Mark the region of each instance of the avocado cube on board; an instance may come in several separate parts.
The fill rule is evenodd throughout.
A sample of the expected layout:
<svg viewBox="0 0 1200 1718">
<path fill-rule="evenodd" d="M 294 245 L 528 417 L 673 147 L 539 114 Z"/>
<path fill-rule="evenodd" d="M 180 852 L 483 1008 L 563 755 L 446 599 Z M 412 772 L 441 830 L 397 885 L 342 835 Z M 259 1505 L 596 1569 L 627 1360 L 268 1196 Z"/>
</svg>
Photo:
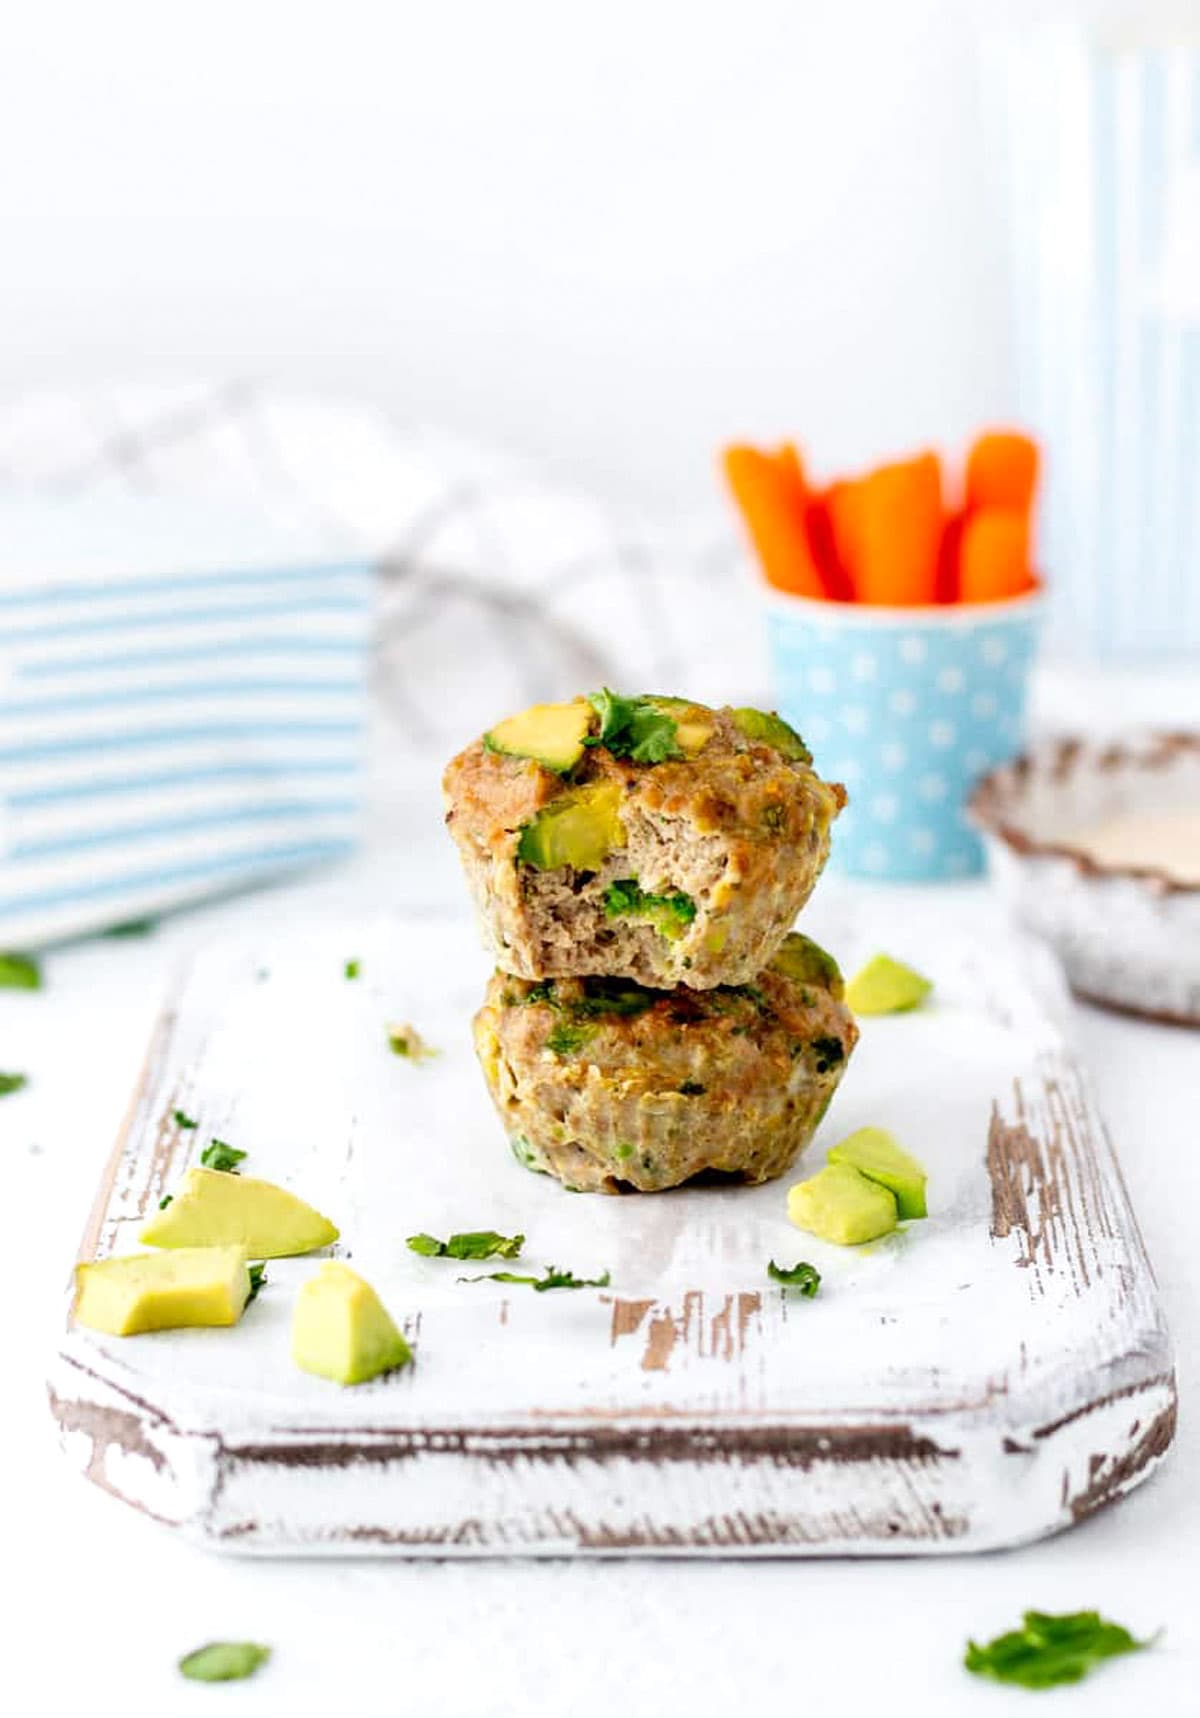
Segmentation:
<svg viewBox="0 0 1200 1718">
<path fill-rule="evenodd" d="M 554 773 L 563 773 L 571 769 L 582 755 L 593 712 L 587 700 L 577 699 L 567 703 L 538 704 L 501 722 L 484 736 L 485 747 L 491 751 L 521 758 L 530 758 Z"/>
<path fill-rule="evenodd" d="M 569 866 L 577 870 L 596 870 L 611 851 L 622 846 L 626 835 L 619 814 L 621 791 L 618 782 L 605 780 L 565 792 L 552 801 L 521 831 L 517 853 L 518 859 L 544 871 Z"/>
<path fill-rule="evenodd" d="M 302 1254 L 333 1243 L 340 1232 L 328 1219 L 290 1192 L 265 1180 L 196 1166 L 187 1171 L 181 1191 L 143 1228 L 140 1238 L 145 1245 L 167 1248 L 241 1245 L 250 1257 L 261 1259 Z"/>
<path fill-rule="evenodd" d="M 913 1010 L 919 1006 L 933 989 L 932 982 L 913 969 L 885 954 L 881 953 L 874 956 L 846 985 L 845 1000 L 856 1015 L 876 1015 Z"/>
<path fill-rule="evenodd" d="M 372 1287 L 345 1264 L 332 1259 L 321 1266 L 316 1275 L 303 1284 L 297 1296 L 292 1331 L 292 1356 L 298 1368 L 342 1385 L 355 1385 L 412 1361 L 411 1349 Z"/>
<path fill-rule="evenodd" d="M 74 1317 L 78 1324 L 115 1336 L 191 1326 L 231 1326 L 238 1321 L 249 1298 L 251 1285 L 245 1250 L 237 1245 L 178 1249 L 174 1251 L 113 1257 L 77 1266 Z"/>
<path fill-rule="evenodd" d="M 927 1217 L 926 1192 L 927 1175 L 919 1163 L 900 1147 L 893 1135 L 881 1128 L 864 1126 L 830 1149 L 828 1162 L 850 1164 L 871 1180 L 888 1189 L 895 1197 L 900 1221 Z"/>
<path fill-rule="evenodd" d="M 795 1184 L 788 1192 L 788 1216 L 796 1226 L 833 1243 L 849 1246 L 871 1241 L 895 1229 L 898 1215 L 896 1198 L 889 1190 L 870 1180 L 849 1164 L 838 1163 L 829 1165 L 806 1181 Z"/>
</svg>

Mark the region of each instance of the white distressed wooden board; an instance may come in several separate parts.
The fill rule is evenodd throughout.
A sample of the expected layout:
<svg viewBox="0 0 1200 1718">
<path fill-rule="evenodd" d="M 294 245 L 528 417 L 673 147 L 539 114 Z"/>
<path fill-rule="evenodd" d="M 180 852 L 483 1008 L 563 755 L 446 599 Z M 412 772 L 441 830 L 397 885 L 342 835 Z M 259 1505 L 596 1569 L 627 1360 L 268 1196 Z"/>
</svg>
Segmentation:
<svg viewBox="0 0 1200 1718">
<path fill-rule="evenodd" d="M 289 1185 L 341 1224 L 339 1251 L 376 1285 L 416 1346 L 416 1366 L 350 1391 L 298 1373 L 288 1357 L 292 1297 L 314 1260 L 272 1261 L 267 1289 L 234 1331 L 186 1331 L 119 1340 L 69 1328 L 54 1366 L 50 1398 L 66 1450 L 101 1486 L 201 1543 L 236 1552 L 732 1555 L 949 1552 L 1011 1545 L 1069 1525 L 1133 1486 L 1164 1457 L 1175 1427 L 1174 1363 L 1155 1285 L 1112 1149 L 1057 1024 L 1065 995 L 1051 959 L 1029 943 L 982 946 L 953 933 L 911 948 L 893 916 L 819 924 L 847 969 L 880 946 L 915 959 L 936 981 L 936 1004 L 912 1015 L 864 1021 L 861 1044 L 804 1167 L 811 1173 L 833 1141 L 867 1122 L 890 1126 L 928 1165 L 932 1217 L 865 1249 L 837 1250 L 793 1229 L 785 1217 L 786 1183 L 615 1198 L 571 1194 L 510 1158 L 473 1059 L 468 1028 L 487 974 L 472 931 L 460 921 L 376 922 L 313 935 L 302 925 L 284 947 L 214 950 L 201 959 L 163 1019 L 83 1246 L 84 1257 L 137 1248 L 137 1227 L 214 1133 L 251 1153 L 245 1169 Z M 405 1235 L 481 1227 L 525 1232 L 527 1265 L 613 1273 L 611 1290 L 550 1293 L 455 1279 L 475 1267 L 412 1256 Z M 766 1279 L 769 1258 L 813 1261 L 825 1276 L 818 1299 L 796 1299 Z M 419 1068 L 389 1054 L 387 1022 L 411 1020 L 444 1055 Z M 176 1106 L 200 1121 L 195 1133 L 174 1126 Z M 342 977 L 349 956 L 363 961 L 358 982 Z"/>
</svg>

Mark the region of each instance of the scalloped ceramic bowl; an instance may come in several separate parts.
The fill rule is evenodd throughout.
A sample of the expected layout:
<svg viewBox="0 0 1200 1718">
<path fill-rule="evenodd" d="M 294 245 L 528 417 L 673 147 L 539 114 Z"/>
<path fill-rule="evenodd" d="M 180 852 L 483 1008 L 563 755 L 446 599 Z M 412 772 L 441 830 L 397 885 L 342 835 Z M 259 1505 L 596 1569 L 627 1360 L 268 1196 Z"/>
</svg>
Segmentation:
<svg viewBox="0 0 1200 1718">
<path fill-rule="evenodd" d="M 1157 1019 L 1200 1027 L 1200 891 L 1194 852 L 1186 866 L 1141 854 L 1137 863 L 1114 863 L 1093 851 L 1094 832 L 1118 819 L 1145 825 L 1200 814 L 1200 733 L 1151 734 L 1114 743 L 1062 740 L 1034 750 L 984 776 L 970 799 L 970 816 L 984 838 L 991 876 L 1017 919 L 1052 943 L 1062 960 L 1073 988 L 1084 998 Z"/>
</svg>

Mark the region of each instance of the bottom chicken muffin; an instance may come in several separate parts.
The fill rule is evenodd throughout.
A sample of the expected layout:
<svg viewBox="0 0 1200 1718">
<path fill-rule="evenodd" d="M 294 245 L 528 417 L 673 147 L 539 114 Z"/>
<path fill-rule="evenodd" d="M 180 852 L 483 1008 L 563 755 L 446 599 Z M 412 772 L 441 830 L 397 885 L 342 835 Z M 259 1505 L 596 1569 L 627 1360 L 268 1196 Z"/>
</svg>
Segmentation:
<svg viewBox="0 0 1200 1718">
<path fill-rule="evenodd" d="M 514 1153 L 526 1167 L 553 1175 L 575 1191 L 661 1191 L 710 1170 L 754 1184 L 781 1175 L 811 1138 L 827 1108 L 859 1034 L 842 996 L 842 978 L 832 958 L 803 935 L 792 934 L 753 984 L 655 991 L 626 980 L 596 977 L 532 982 L 496 972 L 474 1022 L 475 1045 L 491 1094 Z"/>
</svg>

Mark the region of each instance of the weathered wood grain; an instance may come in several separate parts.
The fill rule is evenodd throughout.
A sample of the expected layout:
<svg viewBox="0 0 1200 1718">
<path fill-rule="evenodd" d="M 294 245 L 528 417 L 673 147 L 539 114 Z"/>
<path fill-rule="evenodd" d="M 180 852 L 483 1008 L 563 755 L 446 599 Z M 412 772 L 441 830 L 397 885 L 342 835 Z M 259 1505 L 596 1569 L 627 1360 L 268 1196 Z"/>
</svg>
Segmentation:
<svg viewBox="0 0 1200 1718">
<path fill-rule="evenodd" d="M 509 1158 L 470 1056 L 467 1027 L 485 972 L 465 927 L 448 923 L 358 925 L 266 951 L 217 950 L 202 959 L 161 1025 L 84 1241 L 85 1257 L 134 1248 L 138 1226 L 214 1133 L 251 1152 L 247 1168 L 292 1186 L 341 1223 L 339 1250 L 376 1283 L 417 1351 L 415 1366 L 349 1392 L 294 1372 L 287 1354 L 291 1298 L 312 1260 L 273 1261 L 267 1288 L 236 1330 L 165 1333 L 121 1342 L 68 1328 L 51 1377 L 51 1403 L 66 1450 L 97 1484 L 195 1539 L 233 1552 L 807 1554 L 963 1551 L 1011 1544 L 1068 1526 L 1131 1488 L 1164 1457 L 1175 1427 L 1174 1362 L 1150 1267 L 1112 1148 L 1057 1022 L 1064 999 L 1053 968 L 1028 945 L 981 946 L 956 936 L 910 951 L 896 932 L 849 919 L 823 929 L 847 965 L 880 944 L 918 957 L 937 982 L 936 1007 L 864 1025 L 863 1042 L 811 1154 L 866 1121 L 889 1124 L 930 1167 L 931 1218 L 866 1249 L 831 1249 L 787 1225 L 782 1184 L 606 1199 L 570 1194 Z M 611 1290 L 556 1294 L 457 1279 L 465 1268 L 408 1254 L 404 1235 L 480 1226 L 524 1232 L 530 1268 L 612 1269 Z M 825 1274 L 820 1296 L 808 1302 L 767 1281 L 768 1258 L 810 1258 Z M 387 1054 L 386 1023 L 410 1019 L 444 1054 L 420 1069 Z M 357 984 L 342 977 L 347 955 L 364 961 Z M 199 1120 L 194 1132 L 173 1123 L 176 1107 Z"/>
</svg>

